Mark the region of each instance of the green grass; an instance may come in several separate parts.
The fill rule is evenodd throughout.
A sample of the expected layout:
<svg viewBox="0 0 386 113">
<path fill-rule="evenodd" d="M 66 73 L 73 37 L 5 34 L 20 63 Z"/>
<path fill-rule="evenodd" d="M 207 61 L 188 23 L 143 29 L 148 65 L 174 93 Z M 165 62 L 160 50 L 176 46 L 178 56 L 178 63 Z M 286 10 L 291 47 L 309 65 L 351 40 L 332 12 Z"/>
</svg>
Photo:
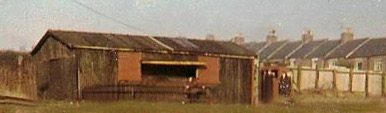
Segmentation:
<svg viewBox="0 0 386 113">
<path fill-rule="evenodd" d="M 0 113 L 4 112 L 32 113 L 364 113 L 381 113 L 386 112 L 386 98 L 366 98 L 362 96 L 347 94 L 336 96 L 334 95 L 326 97 L 325 95 L 315 94 L 304 94 L 296 96 L 292 99 L 294 103 L 289 105 L 286 101 L 288 99 L 281 97 L 270 104 L 254 106 L 236 104 L 232 105 L 218 104 L 213 105 L 209 104 L 184 104 L 178 103 L 156 102 L 132 101 L 101 102 L 81 102 L 78 104 L 68 101 L 57 101 L 49 100 L 41 101 L 36 107 L 27 107 L 12 105 L 0 105 Z"/>
</svg>

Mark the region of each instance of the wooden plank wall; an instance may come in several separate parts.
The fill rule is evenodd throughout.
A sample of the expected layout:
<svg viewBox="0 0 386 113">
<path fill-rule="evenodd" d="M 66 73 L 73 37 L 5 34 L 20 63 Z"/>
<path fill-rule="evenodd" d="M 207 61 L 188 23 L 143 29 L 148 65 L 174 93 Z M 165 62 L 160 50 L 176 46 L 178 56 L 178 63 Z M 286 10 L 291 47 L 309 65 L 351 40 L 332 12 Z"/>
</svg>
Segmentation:
<svg viewBox="0 0 386 113">
<path fill-rule="evenodd" d="M 75 98 L 76 90 L 71 87 L 76 87 L 76 81 L 73 81 L 76 74 L 76 65 L 75 54 L 65 46 L 59 42 L 52 38 L 48 38 L 40 50 L 34 55 L 30 58 L 34 60 L 33 61 L 36 68 L 35 72 L 36 74 L 36 81 L 38 92 L 38 96 L 42 98 L 64 99 L 71 98 Z"/>
<path fill-rule="evenodd" d="M 117 83 L 117 53 L 114 51 L 92 50 L 76 50 L 79 66 L 79 72 L 81 88 L 85 88 L 92 87 L 100 85 L 111 85 Z"/>
<path fill-rule="evenodd" d="M 52 99 L 58 99 L 62 100 L 67 99 L 76 99 L 77 97 L 77 89 L 76 91 L 77 83 L 77 71 L 75 58 L 67 58 L 65 59 L 52 60 L 46 64 L 49 72 L 47 78 L 46 78 L 48 81 L 45 92 L 46 96 Z"/>
<path fill-rule="evenodd" d="M 221 58 L 220 61 L 220 85 L 217 86 L 212 92 L 213 96 L 218 103 L 233 103 L 231 104 L 237 103 L 250 104 L 251 102 L 251 95 L 252 69 L 253 60 L 251 59 L 239 59 L 225 58 Z"/>
<path fill-rule="evenodd" d="M 36 75 L 35 72 L 37 68 L 33 64 L 32 60 L 29 58 L 24 58 L 27 56 L 17 56 L 11 59 L 0 59 L 0 95 L 2 96 L 23 97 L 21 98 L 37 99 Z"/>
</svg>

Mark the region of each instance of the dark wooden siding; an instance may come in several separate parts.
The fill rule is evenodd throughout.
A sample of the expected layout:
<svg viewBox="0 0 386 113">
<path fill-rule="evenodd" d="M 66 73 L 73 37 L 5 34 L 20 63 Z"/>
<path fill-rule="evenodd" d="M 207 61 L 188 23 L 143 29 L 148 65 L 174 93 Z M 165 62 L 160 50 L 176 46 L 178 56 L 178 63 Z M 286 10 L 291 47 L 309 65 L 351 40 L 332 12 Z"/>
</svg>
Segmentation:
<svg viewBox="0 0 386 113">
<path fill-rule="evenodd" d="M 76 99 L 77 97 L 77 79 L 76 72 L 77 74 L 75 58 L 65 58 L 67 59 L 62 59 L 52 60 L 47 63 L 47 65 L 49 69 L 47 75 L 48 73 L 46 80 L 48 80 L 48 87 L 46 91 L 46 96 L 47 96 L 54 99 L 59 99 L 63 100 L 64 99 Z"/>
<path fill-rule="evenodd" d="M 48 38 L 42 47 L 32 58 L 34 62 L 36 67 L 37 83 L 38 95 L 43 98 L 64 99 L 76 99 L 76 69 L 75 58 L 73 52 L 57 41 L 52 38 Z"/>
<path fill-rule="evenodd" d="M 219 85 L 215 88 L 213 92 L 213 96 L 215 100 L 221 103 L 237 103 L 250 104 L 251 102 L 251 96 L 252 68 L 253 60 L 249 59 L 237 59 L 225 58 L 221 58 L 220 61 L 220 85 Z"/>
<path fill-rule="evenodd" d="M 7 95 L 11 94 L 12 96 L 16 96 L 26 98 L 37 99 L 36 75 L 35 72 L 36 68 L 33 64 L 32 60 L 28 58 L 24 58 L 27 56 L 23 55 L 24 57 L 14 55 L 16 56 L 6 58 L 2 57 L 4 54 L 0 52 L 0 86 L 2 90 L 6 90 L 10 93 L 2 93 L 0 90 L 0 95 Z"/>
<path fill-rule="evenodd" d="M 81 88 L 87 88 L 95 86 L 106 85 L 112 85 L 116 83 L 117 83 L 117 53 L 114 51 L 92 50 L 76 50 L 79 66 L 79 71 Z"/>
</svg>

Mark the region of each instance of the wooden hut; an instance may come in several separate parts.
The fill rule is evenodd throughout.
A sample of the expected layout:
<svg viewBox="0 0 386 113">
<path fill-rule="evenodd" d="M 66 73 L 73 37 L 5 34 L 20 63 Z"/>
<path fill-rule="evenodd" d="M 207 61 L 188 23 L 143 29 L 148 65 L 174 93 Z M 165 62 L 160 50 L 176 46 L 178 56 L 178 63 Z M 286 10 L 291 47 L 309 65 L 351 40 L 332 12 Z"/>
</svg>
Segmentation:
<svg viewBox="0 0 386 113">
<path fill-rule="evenodd" d="M 247 104 L 252 102 L 252 88 L 256 54 L 238 45 L 227 41 L 221 41 L 190 39 L 174 37 L 143 36 L 135 35 L 84 32 L 74 31 L 49 30 L 43 37 L 31 53 L 32 57 L 37 61 L 37 79 L 39 94 L 42 98 L 65 99 L 119 99 L 136 98 L 167 99 L 184 98 L 181 89 L 184 85 L 189 77 L 198 78 L 198 82 L 211 88 L 211 97 L 214 102 L 223 103 L 243 103 Z"/>
</svg>

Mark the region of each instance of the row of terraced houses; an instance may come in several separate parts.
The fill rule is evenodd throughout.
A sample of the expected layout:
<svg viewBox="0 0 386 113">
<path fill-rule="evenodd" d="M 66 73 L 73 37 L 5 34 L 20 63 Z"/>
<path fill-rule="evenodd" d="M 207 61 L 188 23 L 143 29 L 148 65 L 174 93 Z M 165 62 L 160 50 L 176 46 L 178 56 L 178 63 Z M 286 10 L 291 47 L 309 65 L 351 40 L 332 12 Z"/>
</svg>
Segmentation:
<svg viewBox="0 0 386 113">
<path fill-rule="evenodd" d="M 244 46 L 258 54 L 262 63 L 283 63 L 291 67 L 295 67 L 302 66 L 300 67 L 319 68 L 329 69 L 344 68 L 351 68 L 355 70 L 382 71 L 386 71 L 386 37 L 374 37 L 356 38 L 352 29 L 348 28 L 341 33 L 340 39 L 314 39 L 312 31 L 305 31 L 302 36 L 300 40 L 295 41 L 285 40 L 278 40 L 278 36 L 274 30 L 269 32 L 264 42 L 253 42 L 245 43 Z"/>
</svg>

